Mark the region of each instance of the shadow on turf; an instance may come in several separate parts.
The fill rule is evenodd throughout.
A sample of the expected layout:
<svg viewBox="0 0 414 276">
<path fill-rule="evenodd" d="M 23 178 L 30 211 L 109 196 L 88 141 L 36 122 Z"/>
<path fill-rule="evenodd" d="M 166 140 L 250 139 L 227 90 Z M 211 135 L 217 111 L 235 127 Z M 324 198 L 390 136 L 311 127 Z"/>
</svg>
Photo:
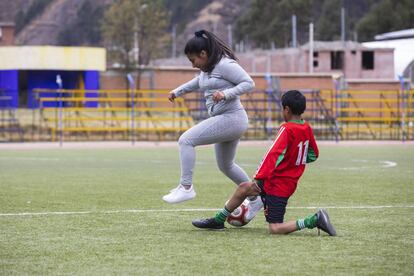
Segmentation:
<svg viewBox="0 0 414 276">
<path fill-rule="evenodd" d="M 258 234 L 262 234 L 272 236 L 272 235 L 268 234 L 267 230 L 266 228 L 254 227 L 234 227 L 230 226 L 220 230 L 206 229 L 199 229 L 194 227 L 188 232 L 213 233 L 236 233 L 241 234 L 239 233 L 253 234 L 257 235 Z M 308 231 L 299 231 L 285 235 L 273 235 L 274 236 L 278 236 L 295 237 L 299 238 L 303 237 L 310 238 L 308 237 L 329 237 L 329 235 L 322 233 L 318 236 L 318 235 L 317 231 L 310 230 Z"/>
</svg>

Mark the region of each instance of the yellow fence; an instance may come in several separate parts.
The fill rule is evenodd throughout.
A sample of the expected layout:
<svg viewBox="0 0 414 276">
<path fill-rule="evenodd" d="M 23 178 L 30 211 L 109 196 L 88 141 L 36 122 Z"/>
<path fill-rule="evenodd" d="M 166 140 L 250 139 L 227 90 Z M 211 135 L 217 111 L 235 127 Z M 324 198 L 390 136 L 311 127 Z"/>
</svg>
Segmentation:
<svg viewBox="0 0 414 276">
<path fill-rule="evenodd" d="M 168 101 L 169 90 L 60 90 L 36 89 L 38 109 L 32 109 L 32 115 L 22 116 L 30 119 L 23 120 L 19 110 L 3 112 L 0 123 L 0 139 L 5 141 L 10 140 L 50 140 L 54 141 L 75 140 L 176 140 L 180 134 L 207 116 L 203 93 L 191 93 L 182 98 L 176 98 L 174 105 Z M 362 139 L 403 140 L 414 140 L 414 90 L 384 90 L 380 91 L 326 90 L 302 90 L 307 99 L 307 109 L 303 116 L 312 124 L 317 139 L 334 140 Z M 243 105 L 248 113 L 250 125 L 243 139 L 272 139 L 278 126 L 283 122 L 280 99 L 283 92 L 277 91 L 255 91 L 241 97 Z M 11 129 L 21 129 L 11 133 Z"/>
<path fill-rule="evenodd" d="M 66 139 L 108 139 L 144 140 L 173 138 L 193 125 L 193 118 L 191 117 L 183 99 L 176 99 L 173 105 L 168 100 L 168 90 L 101 90 L 97 91 L 77 90 L 57 90 L 39 89 L 35 91 L 39 96 L 38 100 L 40 113 L 39 120 L 40 129 L 49 131 L 52 141 Z"/>
<path fill-rule="evenodd" d="M 367 90 L 345 90 L 341 91 L 321 91 L 325 94 L 330 96 L 323 98 L 336 121 L 337 133 L 342 139 L 383 139 L 414 140 L 414 91 L 388 90 L 373 91 Z"/>
</svg>

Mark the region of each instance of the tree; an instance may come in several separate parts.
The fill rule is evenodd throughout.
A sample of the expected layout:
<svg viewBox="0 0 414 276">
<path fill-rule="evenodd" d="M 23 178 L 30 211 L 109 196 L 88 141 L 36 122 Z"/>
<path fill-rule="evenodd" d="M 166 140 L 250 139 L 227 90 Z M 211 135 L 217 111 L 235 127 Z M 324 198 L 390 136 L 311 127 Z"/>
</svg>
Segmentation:
<svg viewBox="0 0 414 276">
<path fill-rule="evenodd" d="M 140 65 L 147 65 L 151 59 L 162 47 L 162 43 L 167 35 L 165 31 L 168 22 L 167 13 L 164 7 L 160 1 L 142 0 L 118 0 L 108 9 L 104 16 L 102 28 L 104 40 L 109 48 L 110 56 L 111 60 L 120 64 L 122 69 L 127 73 L 139 68 Z"/>
<path fill-rule="evenodd" d="M 321 7 L 321 13 L 315 25 L 315 39 L 324 41 L 335 40 L 339 40 L 341 36 L 341 4 L 342 0 L 333 0 L 329 1 L 325 1 Z"/>
<path fill-rule="evenodd" d="M 72 46 L 77 45 L 90 45 L 95 46 L 101 44 L 101 31 L 100 26 L 102 18 L 104 7 L 102 6 L 94 6 L 91 0 L 86 0 L 79 9 L 76 19 L 72 22 L 65 26 L 65 28 L 59 33 L 58 38 L 58 45 L 68 45 Z"/>
<path fill-rule="evenodd" d="M 307 25 L 310 21 L 312 14 L 312 3 L 308 0 L 253 0 L 246 14 L 243 15 L 237 23 L 236 36 L 239 40 L 244 40 L 247 38 L 257 46 L 263 48 L 268 48 L 273 44 L 279 47 L 283 47 L 288 46 L 292 39 L 291 34 L 291 18 L 295 13 L 297 16 L 297 22 L 299 38 L 303 41 L 304 35 L 301 35 L 307 32 Z"/>
<path fill-rule="evenodd" d="M 373 40 L 375 35 L 377 34 L 410 28 L 414 28 L 414 1 L 410 0 L 383 0 L 378 4 L 373 6 L 369 13 L 361 19 L 357 26 L 358 34 L 361 41 Z"/>
<path fill-rule="evenodd" d="M 241 15 L 237 24 L 236 35 L 239 40 L 246 40 L 247 37 L 253 43 L 255 47 L 267 48 L 274 44 L 279 47 L 289 46 L 292 39 L 291 34 L 292 25 L 291 20 L 292 15 L 296 15 L 297 19 L 297 34 L 299 43 L 305 43 L 308 39 L 309 27 L 309 23 L 313 22 L 315 25 L 315 40 L 336 40 L 341 38 L 341 7 L 345 7 L 346 25 L 346 39 L 352 39 L 355 32 L 357 23 L 370 9 L 373 6 L 381 1 L 393 1 L 391 0 L 366 0 L 362 1 L 358 0 L 252 0 L 249 7 L 245 13 Z M 409 13 L 410 9 L 404 11 L 405 14 Z M 373 27 L 368 24 L 367 28 Z M 407 2 L 407 0 L 400 2 Z M 411 14 L 413 10 L 411 7 Z"/>
<path fill-rule="evenodd" d="M 334 40 L 339 40 L 341 37 L 341 8 L 345 8 L 345 40 L 353 40 L 355 35 L 357 22 L 371 9 L 369 8 L 381 0 L 366 0 L 362 1 L 358 0 L 318 0 L 319 4 L 319 12 L 317 9 L 314 15 L 316 25 L 315 26 L 315 39 L 327 41 Z"/>
<path fill-rule="evenodd" d="M 170 27 L 177 24 L 177 29 L 181 31 L 185 28 L 186 24 L 194 18 L 198 12 L 204 8 L 204 7 L 212 2 L 212 0 L 178 0 L 180 1 L 174 0 L 164 0 L 162 1 L 170 13 L 171 15 Z"/>
<path fill-rule="evenodd" d="M 16 33 L 18 33 L 27 25 L 43 12 L 48 5 L 53 1 L 51 0 L 36 0 L 38 1 L 33 1 L 26 12 L 25 12 L 21 10 L 16 14 L 15 21 L 16 25 L 15 29 Z"/>
</svg>

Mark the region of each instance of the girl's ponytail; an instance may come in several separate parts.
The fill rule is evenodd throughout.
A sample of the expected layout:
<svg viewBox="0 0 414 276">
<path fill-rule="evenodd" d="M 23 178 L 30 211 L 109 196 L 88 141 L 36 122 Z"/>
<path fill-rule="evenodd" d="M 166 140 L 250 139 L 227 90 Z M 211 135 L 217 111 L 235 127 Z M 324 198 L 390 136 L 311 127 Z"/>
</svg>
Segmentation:
<svg viewBox="0 0 414 276">
<path fill-rule="evenodd" d="M 214 68 L 217 63 L 225 56 L 235 60 L 237 59 L 234 53 L 222 40 L 212 33 L 208 31 L 204 30 L 200 30 L 195 32 L 195 36 L 188 41 L 186 45 L 184 50 L 185 54 L 199 54 L 203 50 L 207 52 L 208 58 L 206 69 L 207 72 L 211 72 Z"/>
</svg>

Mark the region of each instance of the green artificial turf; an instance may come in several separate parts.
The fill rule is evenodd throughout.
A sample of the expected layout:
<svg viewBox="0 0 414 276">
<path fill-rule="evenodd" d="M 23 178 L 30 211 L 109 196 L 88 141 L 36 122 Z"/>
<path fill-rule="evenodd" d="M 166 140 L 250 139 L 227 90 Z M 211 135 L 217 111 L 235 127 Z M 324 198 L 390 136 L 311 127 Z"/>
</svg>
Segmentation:
<svg viewBox="0 0 414 276">
<path fill-rule="evenodd" d="M 309 165 L 288 205 L 285 220 L 302 218 L 316 211 L 318 207 L 326 207 L 338 233 L 338 237 L 330 237 L 323 233 L 319 237 L 316 230 L 306 230 L 283 236 L 267 235 L 267 227 L 262 212 L 249 224 L 241 228 L 228 227 L 225 231 L 205 231 L 194 228 L 191 224 L 192 219 L 213 216 L 215 211 L 205 209 L 220 209 L 236 187 L 218 171 L 212 147 L 198 147 L 194 180 L 197 196 L 194 200 L 178 205 L 169 205 L 160 198 L 178 184 L 180 169 L 177 148 L 85 149 L 7 150 L 0 152 L 0 275 L 42 274 L 55 275 L 73 274 L 78 275 L 295 275 L 410 275 L 414 269 L 414 147 L 409 145 L 349 146 L 320 145 L 321 156 L 318 161 Z M 237 161 L 249 175 L 253 174 L 267 149 L 257 146 L 241 146 L 238 150 Z"/>
</svg>

